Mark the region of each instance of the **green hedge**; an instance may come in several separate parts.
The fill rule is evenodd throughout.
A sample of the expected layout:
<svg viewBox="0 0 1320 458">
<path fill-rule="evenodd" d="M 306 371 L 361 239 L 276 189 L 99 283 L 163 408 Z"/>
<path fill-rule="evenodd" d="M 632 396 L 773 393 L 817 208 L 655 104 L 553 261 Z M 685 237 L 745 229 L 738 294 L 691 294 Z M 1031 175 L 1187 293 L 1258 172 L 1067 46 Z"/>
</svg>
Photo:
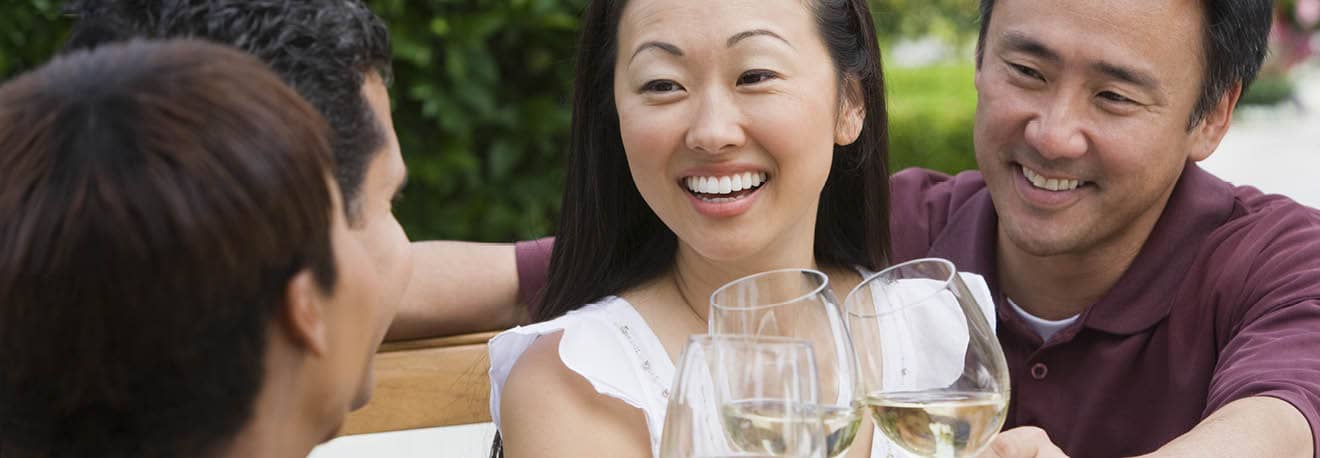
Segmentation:
<svg viewBox="0 0 1320 458">
<path fill-rule="evenodd" d="M 410 184 L 397 212 L 413 239 L 445 238 L 490 241 L 521 239 L 552 233 L 559 205 L 563 158 L 569 120 L 568 104 L 578 15 L 586 0 L 368 0 L 373 9 L 389 23 L 395 44 L 394 119 L 410 173 Z M 888 69 L 894 169 L 917 165 L 955 172 L 973 166 L 970 135 L 974 100 L 969 66 L 952 66 L 927 69 Z M 0 78 L 5 79 L 42 62 L 58 49 L 68 25 L 58 14 L 59 0 L 9 0 L 0 6 Z M 967 28 L 968 2 L 961 0 L 922 1 L 876 0 L 877 29 L 921 33 L 940 33 Z M 933 30 L 917 25 L 929 22 L 899 19 L 942 15 L 953 18 Z M 905 8 L 919 11 L 905 16 Z"/>
<path fill-rule="evenodd" d="M 7 2 L 0 5 L 0 80 L 7 80 L 10 76 L 44 62 L 56 50 L 63 39 L 68 25 L 60 19 L 58 12 L 62 2 L 58 0 L 4 0 Z"/>
<path fill-rule="evenodd" d="M 886 68 L 886 82 L 890 114 L 891 166 L 894 172 L 909 167 L 926 167 L 951 173 L 976 168 L 973 150 L 972 125 L 975 113 L 976 94 L 973 82 L 974 68 L 970 62 L 964 64 L 953 64 L 916 68 Z"/>
</svg>

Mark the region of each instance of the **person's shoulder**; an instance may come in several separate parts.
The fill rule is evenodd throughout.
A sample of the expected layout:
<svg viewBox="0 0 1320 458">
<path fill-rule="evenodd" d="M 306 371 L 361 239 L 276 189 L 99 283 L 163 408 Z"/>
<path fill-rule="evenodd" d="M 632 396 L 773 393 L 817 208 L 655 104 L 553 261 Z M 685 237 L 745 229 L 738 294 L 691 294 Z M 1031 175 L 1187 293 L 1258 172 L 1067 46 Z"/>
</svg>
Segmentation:
<svg viewBox="0 0 1320 458">
<path fill-rule="evenodd" d="M 503 394 L 505 401 L 502 405 L 506 406 L 521 400 L 543 396 L 551 392 L 574 393 L 594 392 L 589 385 L 566 366 L 559 356 L 559 345 L 564 333 L 560 331 L 540 336 L 528 346 L 512 367 Z M 537 393 L 535 397 L 530 398 L 525 395 Z"/>
<path fill-rule="evenodd" d="M 922 168 L 908 168 L 894 174 L 890 179 L 891 188 L 896 206 L 905 202 L 944 211 L 952 211 L 968 201 L 973 196 L 987 188 L 980 172 L 975 170 L 964 171 L 954 175 Z"/>
<path fill-rule="evenodd" d="M 612 296 L 595 303 L 589 304 L 552 320 L 508 330 L 492 339 L 489 346 L 491 366 L 492 398 L 492 411 L 495 416 L 508 401 L 505 393 L 527 377 L 518 376 L 519 371 L 541 374 L 538 378 L 555 377 L 559 380 L 573 380 L 572 384 L 545 385 L 566 388 L 587 387 L 593 392 L 637 406 L 646 405 L 647 388 L 637 382 L 638 355 L 630 343 L 630 334 L 643 334 L 646 325 L 628 303 Z"/>
<path fill-rule="evenodd" d="M 565 453 L 632 449 L 649 454 L 649 442 L 644 415 L 640 411 L 623 401 L 598 392 L 589 381 L 567 366 L 561 359 L 559 348 L 563 333 L 544 335 L 530 345 L 511 370 L 502 394 L 503 401 L 500 405 L 501 428 L 505 449 L 513 455 L 523 455 L 517 451 L 541 453 L 552 450 Z M 587 433 L 608 433 L 612 445 L 594 443 L 589 445 L 581 442 Z"/>
<path fill-rule="evenodd" d="M 907 190 L 920 190 L 953 191 L 960 188 L 984 188 L 984 180 L 980 172 L 976 170 L 967 170 L 952 175 L 944 172 L 918 167 L 910 167 L 894 173 L 891 177 L 891 185 L 896 189 L 901 188 Z"/>
<path fill-rule="evenodd" d="M 1234 207 L 1229 218 L 1215 230 L 1212 237 L 1223 246 L 1234 247 L 1242 255 L 1248 255 L 1253 258 L 1278 254 L 1285 251 L 1296 251 L 1320 253 L 1320 210 L 1305 206 L 1285 196 L 1265 194 L 1252 187 L 1235 187 L 1234 192 Z M 1320 256 L 1314 260 L 1320 264 Z"/>
<path fill-rule="evenodd" d="M 919 168 L 909 168 L 894 174 L 890 181 L 891 198 L 890 202 L 891 238 L 896 259 L 911 259 L 924 256 L 931 245 L 956 215 L 969 209 L 974 210 L 980 205 L 989 205 L 989 198 L 977 199 L 986 189 L 984 181 L 979 171 L 965 171 L 955 175 Z"/>
<path fill-rule="evenodd" d="M 527 406 L 549 403 L 556 404 L 563 402 L 565 407 L 571 408 L 577 403 L 565 402 L 574 399 L 596 399 L 600 396 L 592 387 L 590 383 L 567 366 L 561 358 L 559 348 L 564 332 L 560 331 L 540 336 L 529 346 L 512 366 L 502 394 L 501 413 L 508 413 L 510 405 Z"/>
<path fill-rule="evenodd" d="M 1233 193 L 1236 205 L 1241 207 L 1241 214 L 1245 216 L 1278 216 L 1315 219 L 1320 218 L 1320 209 L 1313 208 L 1302 204 L 1287 196 L 1276 194 L 1267 194 L 1252 186 L 1234 186 Z"/>
<path fill-rule="evenodd" d="M 1236 314 L 1245 318 L 1266 313 L 1302 300 L 1320 298 L 1320 211 L 1300 204 L 1287 197 L 1265 194 L 1251 187 L 1239 187 L 1234 189 L 1234 208 L 1228 219 L 1212 232 L 1204 246 L 1208 252 L 1203 261 L 1213 266 L 1210 270 L 1217 272 L 1212 285 L 1207 285 L 1235 305 Z"/>
<path fill-rule="evenodd" d="M 552 335 L 557 347 L 563 335 L 570 335 L 570 341 L 582 340 L 593 341 L 612 341 L 617 330 L 614 324 L 627 315 L 630 305 L 618 298 L 611 296 L 570 311 L 563 315 L 546 321 L 513 328 L 500 333 L 490 340 L 489 345 L 492 368 L 494 372 L 510 372 L 513 366 L 529 356 L 529 352 L 534 348 L 544 346 Z"/>
</svg>

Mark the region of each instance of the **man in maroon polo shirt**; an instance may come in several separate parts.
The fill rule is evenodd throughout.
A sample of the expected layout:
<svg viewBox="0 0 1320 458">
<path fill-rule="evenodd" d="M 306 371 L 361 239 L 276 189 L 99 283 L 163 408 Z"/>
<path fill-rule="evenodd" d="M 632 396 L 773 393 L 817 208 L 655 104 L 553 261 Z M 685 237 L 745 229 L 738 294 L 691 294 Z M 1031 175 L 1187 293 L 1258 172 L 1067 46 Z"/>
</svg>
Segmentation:
<svg viewBox="0 0 1320 458">
<path fill-rule="evenodd" d="M 1273 8 L 1268 0 L 1133 0 L 1089 1 L 983 0 L 976 80 L 979 98 L 974 140 L 979 170 L 952 177 L 924 170 L 906 170 L 892 178 L 894 262 L 929 256 L 952 259 L 960 269 L 985 275 L 997 299 L 1000 338 L 1012 372 L 1013 394 L 1006 426 L 1036 426 L 1046 431 L 1020 428 L 1002 435 L 994 451 L 1004 456 L 1056 452 L 1050 440 L 1073 456 L 1115 456 L 1148 453 L 1158 456 L 1315 456 L 1320 425 L 1320 212 L 1248 187 L 1234 187 L 1195 166 L 1219 145 L 1243 88 L 1253 80 L 1263 58 Z M 530 303 L 543 284 L 551 241 L 518 243 L 517 262 L 523 303 Z"/>
<path fill-rule="evenodd" d="M 902 171 L 892 179 L 895 260 L 935 255 L 953 260 L 961 269 L 985 275 L 997 299 L 1000 337 L 1015 385 L 1007 426 L 1035 425 L 1066 452 L 1080 456 L 1117 456 L 1156 452 L 1161 456 L 1312 456 L 1317 448 L 1313 430 L 1320 426 L 1320 212 L 1247 188 L 1235 188 L 1194 165 L 1212 153 L 1227 128 L 1241 88 L 1252 80 L 1263 53 L 1271 9 L 1269 2 L 1118 1 L 1041 3 L 1024 0 L 982 1 L 983 21 L 976 80 L 979 97 L 974 140 L 979 171 L 950 177 L 919 170 Z"/>
</svg>

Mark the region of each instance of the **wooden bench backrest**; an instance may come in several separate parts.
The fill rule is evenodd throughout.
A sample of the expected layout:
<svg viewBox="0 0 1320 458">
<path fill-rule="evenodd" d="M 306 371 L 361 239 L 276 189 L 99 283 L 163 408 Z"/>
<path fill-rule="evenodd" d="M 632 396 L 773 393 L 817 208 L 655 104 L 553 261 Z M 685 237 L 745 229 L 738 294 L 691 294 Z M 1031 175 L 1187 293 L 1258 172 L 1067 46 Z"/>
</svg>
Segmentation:
<svg viewBox="0 0 1320 458">
<path fill-rule="evenodd" d="M 340 435 L 347 435 L 490 422 L 487 341 L 496 334 L 492 332 L 440 338 L 384 343 L 376 356 L 374 372 L 375 386 L 373 398 L 367 406 L 349 415 Z"/>
</svg>

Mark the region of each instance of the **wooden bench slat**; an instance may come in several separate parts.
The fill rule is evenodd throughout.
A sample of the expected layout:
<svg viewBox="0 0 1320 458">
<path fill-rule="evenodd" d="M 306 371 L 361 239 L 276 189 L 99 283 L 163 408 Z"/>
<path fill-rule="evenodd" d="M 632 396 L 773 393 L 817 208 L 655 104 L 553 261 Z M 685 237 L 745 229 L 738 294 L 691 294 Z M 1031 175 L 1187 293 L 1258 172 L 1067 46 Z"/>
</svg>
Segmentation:
<svg viewBox="0 0 1320 458">
<path fill-rule="evenodd" d="M 435 339 L 386 343 L 376 355 L 374 372 L 376 385 L 372 400 L 367 406 L 348 415 L 340 435 L 348 435 L 489 422 L 489 363 L 486 342 L 495 333 L 481 333 Z"/>
<path fill-rule="evenodd" d="M 386 353 L 419 349 L 449 347 L 477 344 L 484 344 L 500 332 L 497 331 L 486 332 L 422 339 L 390 341 L 384 342 L 379 349 L 377 353 Z"/>
</svg>

